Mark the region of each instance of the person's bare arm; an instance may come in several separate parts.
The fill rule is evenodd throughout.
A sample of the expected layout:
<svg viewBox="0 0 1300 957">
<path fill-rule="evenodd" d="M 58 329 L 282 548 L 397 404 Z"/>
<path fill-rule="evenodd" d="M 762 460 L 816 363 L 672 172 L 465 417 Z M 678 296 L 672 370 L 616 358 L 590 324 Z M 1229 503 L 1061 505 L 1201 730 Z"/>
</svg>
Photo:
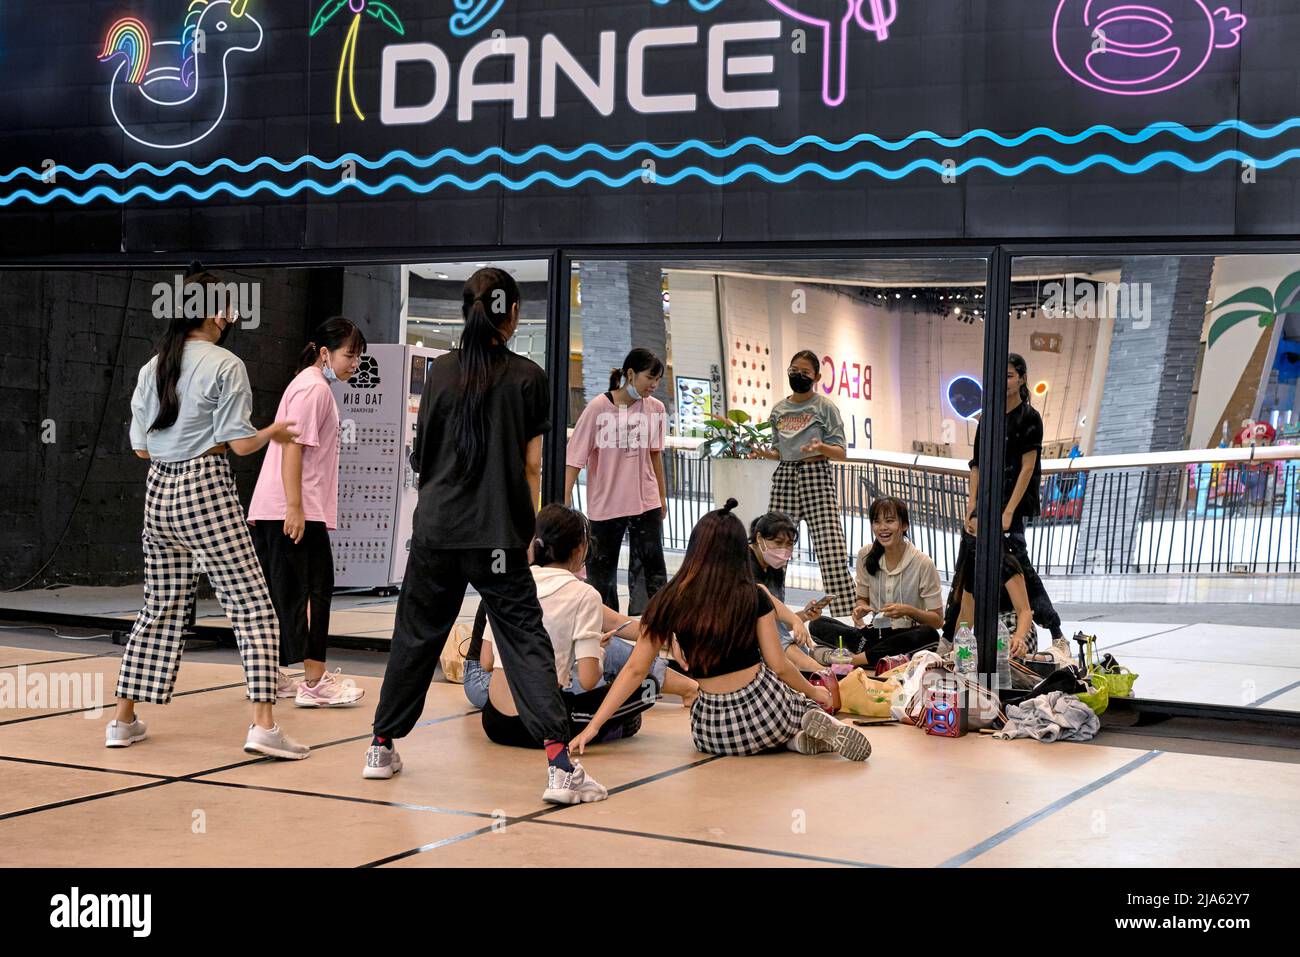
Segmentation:
<svg viewBox="0 0 1300 957">
<path fill-rule="evenodd" d="M 531 501 L 535 515 L 540 507 L 542 470 L 543 452 L 543 437 L 539 435 L 531 439 L 527 445 L 526 452 L 525 472 L 530 491 Z"/>
<path fill-rule="evenodd" d="M 653 468 L 656 476 L 661 502 L 661 507 L 662 513 L 666 518 L 668 503 L 666 488 L 666 482 L 662 459 L 662 454 L 658 451 L 652 451 L 650 454 Z"/>
<path fill-rule="evenodd" d="M 281 469 L 281 477 L 286 503 L 286 515 L 283 528 L 284 534 L 292 539 L 296 544 L 301 542 L 305 531 L 305 518 L 302 500 L 302 484 L 303 446 L 295 442 L 284 444 Z"/>
<path fill-rule="evenodd" d="M 642 683 L 649 673 L 658 652 L 657 643 L 641 634 L 628 660 L 610 687 L 600 707 L 585 730 L 570 742 L 570 749 L 580 754 L 584 753 L 585 746 L 597 736 L 603 725 L 618 707 L 622 705 Z"/>
<path fill-rule="evenodd" d="M 1027 593 L 1024 576 L 1016 575 L 1007 582 L 1005 586 L 1017 615 L 1017 626 L 1011 637 L 1010 650 L 1011 657 L 1023 657 L 1028 648 L 1026 639 L 1033 624 L 1033 614 Z"/>
<path fill-rule="evenodd" d="M 779 636 L 776 626 L 776 616 L 774 612 L 770 612 L 758 620 L 757 627 L 758 639 L 763 659 L 768 668 L 773 671 L 780 680 L 792 689 L 820 703 L 829 704 L 829 692 L 823 688 L 814 688 L 787 657 L 781 647 Z"/>
<path fill-rule="evenodd" d="M 271 425 L 258 431 L 252 436 L 230 440 L 226 443 L 237 455 L 244 456 L 255 454 L 272 441 L 282 444 L 290 442 L 299 434 L 293 427 L 296 422 L 284 420 L 275 422 Z"/>
<path fill-rule="evenodd" d="M 581 472 L 581 468 L 566 465 L 564 503 L 567 506 L 572 507 L 573 501 L 573 491 Z"/>
<path fill-rule="evenodd" d="M 149 460 L 151 455 L 145 450 L 137 449 L 133 450 L 136 456 L 142 459 Z"/>
</svg>

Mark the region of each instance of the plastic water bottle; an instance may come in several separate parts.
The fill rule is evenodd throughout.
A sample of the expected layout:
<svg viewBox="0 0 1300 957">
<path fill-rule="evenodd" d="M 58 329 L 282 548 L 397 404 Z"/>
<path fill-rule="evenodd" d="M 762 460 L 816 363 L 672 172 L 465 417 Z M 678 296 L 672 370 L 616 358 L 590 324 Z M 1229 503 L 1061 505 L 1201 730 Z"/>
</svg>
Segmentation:
<svg viewBox="0 0 1300 957">
<path fill-rule="evenodd" d="M 956 634 L 954 642 L 955 664 L 955 671 L 960 674 L 973 679 L 977 671 L 977 645 L 975 637 L 969 623 L 962 621 Z"/>
<path fill-rule="evenodd" d="M 843 640 L 841 637 L 838 648 L 832 650 L 828 657 L 831 672 L 839 680 L 853 672 L 853 654 L 843 646 Z"/>
<path fill-rule="evenodd" d="M 1002 689 L 1012 688 L 1009 650 L 1011 639 L 1011 635 L 1004 621 L 999 616 L 997 638 L 997 688 Z"/>
</svg>

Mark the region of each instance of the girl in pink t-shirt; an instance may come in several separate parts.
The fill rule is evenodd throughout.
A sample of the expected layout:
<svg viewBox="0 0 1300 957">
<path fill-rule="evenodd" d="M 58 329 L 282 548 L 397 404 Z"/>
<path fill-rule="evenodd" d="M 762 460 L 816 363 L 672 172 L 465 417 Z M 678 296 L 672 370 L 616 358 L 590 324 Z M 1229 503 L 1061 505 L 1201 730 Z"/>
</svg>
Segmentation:
<svg viewBox="0 0 1300 957">
<path fill-rule="evenodd" d="M 339 414 L 330 382 L 347 381 L 355 374 L 367 340 L 351 321 L 335 316 L 318 327 L 299 359 L 299 368 L 280 401 L 279 412 L 297 422 L 299 433 L 294 442 L 273 448 L 265 457 L 248 512 L 255 547 L 265 575 L 280 624 L 280 667 L 304 663 L 304 680 L 296 683 L 282 669 L 276 697 L 293 697 L 298 707 L 319 707 L 356 704 L 365 692 L 324 669 L 334 577 L 329 531 L 336 528 L 339 466 Z"/>
<path fill-rule="evenodd" d="M 567 444 L 565 504 L 572 504 L 573 488 L 583 468 L 587 470 L 585 511 L 591 521 L 593 540 L 586 567 L 589 582 L 600 594 L 605 605 L 618 612 L 617 564 L 624 535 L 629 535 L 633 566 L 639 564 L 644 574 L 647 600 L 663 587 L 667 579 L 662 543 L 663 520 L 667 514 L 666 488 L 661 455 L 668 423 L 664 404 L 650 394 L 658 387 L 664 372 L 664 363 L 648 349 L 636 348 L 629 353 L 620 369 L 612 369 L 609 390 L 596 397 L 584 409 Z M 629 608 L 629 615 L 638 615 L 641 609 Z"/>
</svg>

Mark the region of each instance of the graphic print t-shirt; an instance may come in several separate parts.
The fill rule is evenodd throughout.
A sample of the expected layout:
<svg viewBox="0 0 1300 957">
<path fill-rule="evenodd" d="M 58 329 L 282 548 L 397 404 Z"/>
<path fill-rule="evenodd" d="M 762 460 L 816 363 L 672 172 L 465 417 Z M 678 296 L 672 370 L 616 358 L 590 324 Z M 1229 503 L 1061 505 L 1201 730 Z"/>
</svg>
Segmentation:
<svg viewBox="0 0 1300 957">
<path fill-rule="evenodd" d="M 842 418 L 835 404 L 825 396 L 815 395 L 805 402 L 794 402 L 788 396 L 775 405 L 769 418 L 773 426 L 773 436 L 782 461 L 798 461 L 816 457 L 818 453 L 809 453 L 802 450 L 803 446 L 817 440 L 844 448 L 846 444 L 845 430 Z"/>
</svg>

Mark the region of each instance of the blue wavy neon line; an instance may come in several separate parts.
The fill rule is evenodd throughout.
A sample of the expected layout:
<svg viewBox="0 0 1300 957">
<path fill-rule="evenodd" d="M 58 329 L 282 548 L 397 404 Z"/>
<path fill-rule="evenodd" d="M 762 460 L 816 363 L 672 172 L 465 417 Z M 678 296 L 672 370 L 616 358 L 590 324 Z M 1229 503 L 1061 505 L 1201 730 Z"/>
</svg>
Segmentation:
<svg viewBox="0 0 1300 957">
<path fill-rule="evenodd" d="M 453 35 L 460 37 L 472 35 L 493 19 L 503 4 L 504 0 L 469 0 L 455 0 L 456 13 L 452 14 L 449 21 L 449 28 Z M 490 10 L 483 11 L 491 4 Z"/>
<path fill-rule="evenodd" d="M 183 160 L 161 167 L 143 161 L 123 169 L 102 162 L 79 172 L 56 167 L 53 171 L 80 182 L 102 173 L 122 181 L 141 171 L 163 178 L 182 170 L 202 177 L 224 167 L 243 174 L 266 165 L 286 174 L 308 164 L 323 170 L 337 169 L 349 161 L 369 170 L 378 170 L 399 160 L 417 168 L 429 168 L 449 158 L 469 167 L 490 160 L 501 160 L 518 166 L 544 155 L 565 163 L 593 153 L 609 161 L 620 161 L 643 152 L 661 159 L 671 159 L 694 149 L 715 158 L 727 158 L 753 145 L 773 155 L 786 155 L 810 146 L 839 154 L 867 142 L 895 153 L 917 142 L 932 142 L 946 148 L 956 148 L 978 139 L 988 139 L 1005 148 L 1018 147 L 1034 138 L 1047 137 L 1062 145 L 1074 145 L 1102 134 L 1128 144 L 1139 144 L 1167 132 L 1187 142 L 1204 142 L 1231 130 L 1256 139 L 1272 139 L 1300 126 L 1300 116 L 1263 128 L 1239 120 L 1227 120 L 1199 132 L 1177 123 L 1164 122 L 1153 124 L 1133 134 L 1101 123 L 1075 134 L 1065 135 L 1046 127 L 1037 127 L 1011 138 L 986 129 L 978 129 L 952 139 L 926 130 L 899 141 L 887 141 L 876 135 L 863 133 L 841 142 L 832 142 L 811 134 L 779 147 L 760 137 L 745 137 L 723 148 L 695 139 L 669 147 L 643 141 L 615 150 L 592 142 L 566 151 L 544 144 L 516 154 L 495 146 L 472 154 L 449 148 L 422 158 L 404 150 L 394 150 L 373 161 L 352 152 L 328 161 L 308 154 L 286 163 L 266 155 L 242 164 L 224 157 L 200 167 Z M 22 176 L 42 181 L 47 171 L 24 166 L 0 176 L 0 183 L 6 183 Z"/>
<path fill-rule="evenodd" d="M 721 4 L 724 0 L 689 0 L 691 6 L 698 12 L 708 12 L 714 9 Z M 672 2 L 672 0 L 651 0 L 657 5 L 664 6 Z"/>
<path fill-rule="evenodd" d="M 655 185 L 674 185 L 692 177 L 717 186 L 729 185 L 746 176 L 756 176 L 771 183 L 786 184 L 809 174 L 839 182 L 868 171 L 886 180 L 898 180 L 922 169 L 941 175 L 962 176 L 975 169 L 986 169 L 1004 177 L 1015 177 L 1039 166 L 1067 176 L 1098 166 L 1107 166 L 1123 174 L 1136 175 L 1166 163 L 1187 172 L 1204 172 L 1225 162 L 1248 163 L 1259 169 L 1272 169 L 1300 158 L 1300 148 L 1261 160 L 1236 149 L 1222 152 L 1206 160 L 1195 161 L 1179 153 L 1164 150 L 1129 164 L 1105 154 L 1096 154 L 1072 164 L 1063 164 L 1051 157 L 1038 156 L 1010 167 L 980 156 L 948 168 L 933 159 L 919 159 L 898 169 L 887 169 L 873 162 L 861 162 L 841 170 L 831 170 L 817 163 L 806 163 L 785 172 L 777 172 L 755 163 L 745 164 L 722 176 L 695 166 L 655 178 Z M 161 192 L 143 184 L 121 193 L 106 185 L 79 195 L 63 187 L 42 195 L 24 189 L 0 198 L 0 208 L 25 199 L 41 206 L 62 198 L 82 206 L 103 197 L 122 204 L 141 197 L 163 202 L 181 195 L 203 202 L 222 192 L 241 200 L 266 190 L 286 199 L 308 190 L 327 197 L 352 188 L 371 197 L 381 195 L 398 186 L 422 196 L 449 185 L 470 193 L 492 183 L 520 192 L 541 181 L 566 190 L 592 179 L 614 189 L 643 178 L 646 171 L 640 167 L 616 177 L 597 170 L 586 170 L 565 178 L 549 171 L 537 171 L 521 180 L 512 180 L 500 173 L 491 173 L 470 181 L 453 174 L 445 174 L 428 183 L 418 183 L 405 176 L 393 176 L 374 186 L 353 179 L 326 184 L 306 179 L 287 187 L 265 179 L 245 187 L 223 181 L 200 190 L 182 183 Z"/>
</svg>

